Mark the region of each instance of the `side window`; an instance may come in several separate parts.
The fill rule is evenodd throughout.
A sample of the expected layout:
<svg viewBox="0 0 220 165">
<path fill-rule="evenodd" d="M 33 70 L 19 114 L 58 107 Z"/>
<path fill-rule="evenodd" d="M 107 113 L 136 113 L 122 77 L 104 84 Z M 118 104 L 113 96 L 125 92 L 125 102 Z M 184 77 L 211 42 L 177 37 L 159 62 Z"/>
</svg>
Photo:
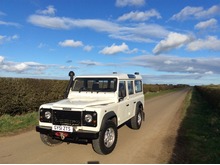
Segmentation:
<svg viewBox="0 0 220 165">
<path fill-rule="evenodd" d="M 142 81 L 140 80 L 135 80 L 135 91 L 136 93 L 141 92 L 142 92 Z"/>
<path fill-rule="evenodd" d="M 119 84 L 119 98 L 123 98 L 126 97 L 126 85 L 125 81 L 120 81 Z"/>
<path fill-rule="evenodd" d="M 135 94 L 134 93 L 133 81 L 128 81 L 128 89 L 129 95 Z"/>
</svg>

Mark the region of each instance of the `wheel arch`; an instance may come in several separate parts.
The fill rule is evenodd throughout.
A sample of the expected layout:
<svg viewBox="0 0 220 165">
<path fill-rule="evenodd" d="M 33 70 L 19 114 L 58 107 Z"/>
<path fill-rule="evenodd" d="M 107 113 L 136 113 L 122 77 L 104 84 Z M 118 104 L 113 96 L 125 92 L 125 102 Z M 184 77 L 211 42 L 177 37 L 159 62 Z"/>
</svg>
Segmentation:
<svg viewBox="0 0 220 165">
<path fill-rule="evenodd" d="M 136 105 L 136 108 L 138 108 L 142 107 L 142 111 L 143 109 L 143 105 L 141 101 L 138 101 Z"/>
<path fill-rule="evenodd" d="M 145 116 L 143 103 L 140 101 L 138 101 L 136 105 L 136 108 L 135 113 L 137 113 L 137 110 L 141 110 L 142 112 L 143 121 L 144 119 L 145 121 Z"/>
<path fill-rule="evenodd" d="M 105 122 L 109 120 L 113 121 L 116 125 L 117 127 L 118 125 L 117 116 L 115 112 L 113 111 L 109 111 L 111 112 L 106 113 L 103 118 L 101 124 L 101 126 L 100 131 L 103 127 Z"/>
</svg>

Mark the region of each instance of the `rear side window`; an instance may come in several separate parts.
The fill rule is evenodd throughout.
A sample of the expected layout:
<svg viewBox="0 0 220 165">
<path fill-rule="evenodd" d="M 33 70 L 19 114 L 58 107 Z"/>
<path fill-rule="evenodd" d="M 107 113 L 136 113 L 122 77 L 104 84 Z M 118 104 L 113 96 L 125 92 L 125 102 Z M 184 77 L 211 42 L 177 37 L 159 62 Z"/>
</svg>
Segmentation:
<svg viewBox="0 0 220 165">
<path fill-rule="evenodd" d="M 135 91 L 136 93 L 141 92 L 142 92 L 142 81 L 140 80 L 135 80 Z"/>
<path fill-rule="evenodd" d="M 123 98 L 126 97 L 126 82 L 124 81 L 120 81 L 119 84 L 119 98 Z"/>
<path fill-rule="evenodd" d="M 134 94 L 133 81 L 128 81 L 128 87 L 129 95 Z"/>
</svg>

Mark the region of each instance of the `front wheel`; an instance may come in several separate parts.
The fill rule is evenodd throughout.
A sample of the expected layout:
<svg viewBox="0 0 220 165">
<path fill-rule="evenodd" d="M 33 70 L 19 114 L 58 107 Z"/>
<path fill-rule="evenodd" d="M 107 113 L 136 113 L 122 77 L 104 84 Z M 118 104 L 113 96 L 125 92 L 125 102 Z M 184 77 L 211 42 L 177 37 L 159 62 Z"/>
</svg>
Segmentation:
<svg viewBox="0 0 220 165">
<path fill-rule="evenodd" d="M 112 121 L 107 121 L 103 127 L 103 128 L 99 133 L 99 138 L 92 141 L 93 150 L 99 154 L 105 155 L 111 153 L 114 149 L 116 145 L 117 141 L 117 136 L 118 136 L 117 132 L 117 128 L 115 123 Z"/>
<path fill-rule="evenodd" d="M 40 137 L 43 143 L 49 146 L 53 147 L 54 146 L 62 143 L 62 141 L 54 139 L 48 135 L 42 134 L 40 134 Z"/>
</svg>

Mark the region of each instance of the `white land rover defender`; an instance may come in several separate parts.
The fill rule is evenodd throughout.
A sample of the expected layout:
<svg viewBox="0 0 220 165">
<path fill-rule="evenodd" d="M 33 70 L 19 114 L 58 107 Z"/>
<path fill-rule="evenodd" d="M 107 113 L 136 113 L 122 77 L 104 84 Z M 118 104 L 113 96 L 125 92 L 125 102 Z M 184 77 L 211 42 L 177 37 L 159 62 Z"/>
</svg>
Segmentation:
<svg viewBox="0 0 220 165">
<path fill-rule="evenodd" d="M 65 93 L 64 99 L 60 101 L 41 105 L 39 109 L 39 126 L 36 126 L 36 131 L 40 133 L 41 140 L 45 144 L 51 146 L 65 142 L 84 140 L 92 143 L 93 150 L 100 154 L 108 154 L 112 152 L 116 145 L 118 134 L 117 127 L 125 123 L 132 129 L 139 129 L 144 118 L 144 101 L 142 77 L 138 73 L 132 74 L 119 74 L 115 73 L 108 75 L 101 75 L 75 76 L 74 72 L 70 71 L 69 73 L 70 79 L 68 86 Z"/>
</svg>

